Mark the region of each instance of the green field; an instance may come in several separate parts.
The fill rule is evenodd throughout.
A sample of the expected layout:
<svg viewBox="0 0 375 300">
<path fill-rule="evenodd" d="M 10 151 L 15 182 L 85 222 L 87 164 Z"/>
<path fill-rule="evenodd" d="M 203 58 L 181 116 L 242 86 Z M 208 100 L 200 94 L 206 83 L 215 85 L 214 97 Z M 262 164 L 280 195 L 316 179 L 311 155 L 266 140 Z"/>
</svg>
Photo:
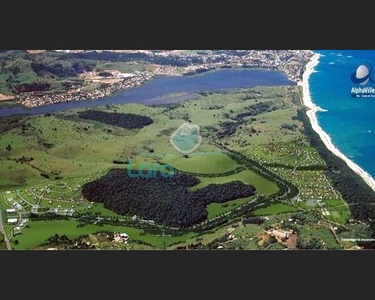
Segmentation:
<svg viewBox="0 0 375 300">
<path fill-rule="evenodd" d="M 108 70 L 117 70 L 121 72 L 127 73 L 131 73 L 135 71 L 143 71 L 145 70 L 147 65 L 143 63 L 120 62 L 113 63 L 110 63 L 104 62 L 106 63 L 99 63 L 97 66 L 98 70 L 103 70 L 101 71 Z"/>
<path fill-rule="evenodd" d="M 15 236 L 12 241 L 13 247 L 16 249 L 34 249 L 46 241 L 50 237 L 56 234 L 62 235 L 65 234 L 71 239 L 77 238 L 81 235 L 91 234 L 100 231 L 111 231 L 127 233 L 130 237 L 130 239 L 139 240 L 146 242 L 150 244 L 157 249 L 161 249 L 163 245 L 163 237 L 149 234 L 142 234 L 143 230 L 128 227 L 107 225 L 100 226 L 94 225 L 87 225 L 83 227 L 77 227 L 78 222 L 73 220 L 68 221 L 64 220 L 57 220 L 55 221 L 30 221 L 27 227 L 22 232 L 22 234 Z M 182 242 L 190 238 L 194 235 L 192 233 L 181 236 L 171 237 L 165 237 L 165 242 L 167 246 L 177 242 Z M 18 246 L 13 242 L 18 239 Z"/>
<path fill-rule="evenodd" d="M 244 183 L 253 185 L 255 187 L 258 194 L 269 195 L 276 193 L 278 189 L 277 185 L 273 182 L 270 181 L 259 175 L 253 171 L 249 170 L 245 170 L 235 174 L 231 175 L 222 177 L 197 177 L 200 179 L 201 183 L 191 188 L 191 190 L 195 190 L 200 189 L 210 184 L 221 184 L 229 182 L 238 180 Z"/>
<path fill-rule="evenodd" d="M 104 209 L 104 204 L 100 203 L 94 203 L 91 209 L 90 208 L 90 212 L 96 214 L 94 213 L 99 213 L 101 216 L 106 217 L 112 217 L 116 218 L 117 217 L 121 219 L 122 218 L 124 218 L 124 216 L 118 214 L 112 211 L 105 208 Z"/>
<path fill-rule="evenodd" d="M 222 173 L 235 170 L 239 166 L 236 162 L 226 155 L 220 152 L 206 152 L 208 153 L 200 152 L 202 153 L 192 154 L 190 158 L 180 157 L 181 156 L 170 158 L 164 159 L 164 163 L 165 162 L 182 171 L 193 173 L 211 174 L 215 174 Z"/>
<path fill-rule="evenodd" d="M 226 202 L 225 204 L 221 203 L 212 203 L 208 205 L 207 204 L 208 218 L 209 219 L 216 217 L 221 214 L 228 212 L 243 204 L 247 203 L 254 199 L 254 197 L 245 197 L 247 198 L 243 198 L 230 201 Z"/>
<path fill-rule="evenodd" d="M 258 216 L 271 215 L 283 213 L 298 211 L 299 209 L 293 206 L 288 205 L 279 203 L 275 204 L 271 204 L 270 206 L 263 208 L 258 209 L 254 211 L 254 215 Z"/>
<path fill-rule="evenodd" d="M 333 200 L 328 200 L 320 201 L 320 202 L 319 206 L 318 204 L 314 206 L 310 206 L 306 205 L 307 201 L 302 201 L 298 202 L 298 206 L 305 210 L 319 210 L 323 209 L 328 211 L 330 213 L 329 215 L 325 215 L 324 218 L 330 221 L 332 221 L 342 225 L 346 224 L 346 223 L 351 216 L 351 213 L 349 207 L 345 201 L 341 199 L 331 199 Z"/>
<path fill-rule="evenodd" d="M 347 204 L 342 200 L 326 200 L 324 201 L 326 205 L 327 206 L 323 206 L 330 212 L 330 217 L 333 221 L 338 223 L 341 224 L 345 224 L 350 217 L 351 217 L 351 213 L 349 208 Z"/>
<path fill-rule="evenodd" d="M 161 107 L 150 107 L 138 104 L 114 105 L 110 107 L 98 107 L 97 109 L 113 112 L 138 114 L 147 116 L 154 120 L 154 123 L 139 130 L 129 130 L 97 122 L 79 119 L 76 115 L 78 110 L 62 112 L 55 116 L 48 117 L 40 116 L 26 116 L 24 123 L 30 126 L 28 130 L 22 130 L 18 127 L 1 133 L 0 148 L 0 188 L 7 189 L 14 187 L 30 186 L 40 183 L 48 182 L 48 180 L 40 176 L 40 172 L 55 173 L 60 176 L 74 178 L 87 176 L 93 173 L 113 166 L 113 160 L 121 160 L 132 159 L 134 164 L 159 161 L 169 163 L 177 168 L 188 172 L 203 173 L 209 174 L 227 172 L 237 168 L 238 164 L 220 151 L 211 141 L 210 134 L 207 130 L 207 126 L 220 127 L 220 123 L 228 120 L 225 114 L 240 113 L 247 107 L 260 102 L 256 99 L 242 100 L 246 92 L 240 92 L 231 94 L 215 94 L 186 101 L 177 107 L 172 109 Z M 186 123 L 186 118 L 190 118 L 192 123 L 200 126 L 203 139 L 201 145 L 189 158 L 185 158 L 173 148 L 169 141 L 170 136 L 182 123 Z M 268 101 L 278 93 L 285 93 L 285 88 L 271 88 L 271 92 L 266 92 L 264 101 Z M 236 138 L 248 139 L 248 129 L 244 128 L 235 134 Z M 33 158 L 33 162 L 17 164 L 14 160 L 23 156 Z M 265 130 L 249 139 L 267 138 L 269 132 Z M 280 98 L 274 103 L 281 107 L 284 99 Z M 265 92 L 269 90 L 259 87 L 256 92 Z M 4 150 L 8 145 L 12 145 L 10 151 Z M 53 145 L 49 148 L 45 147 L 45 143 Z M 233 144 L 234 150 L 239 150 L 237 146 Z M 293 138 L 285 133 L 285 137 Z M 263 128 L 267 123 L 262 123 Z"/>
<path fill-rule="evenodd" d="M 201 97 L 172 105 L 150 106 L 134 104 L 100 106 L 95 109 L 111 112 L 136 114 L 151 117 L 153 123 L 141 129 L 127 129 L 108 125 L 100 122 L 80 119 L 77 114 L 81 109 L 60 112 L 50 115 L 24 116 L 19 125 L 9 127 L 6 122 L 0 124 L 0 191 L 10 190 L 26 211 L 31 209 L 27 203 L 38 204 L 45 211 L 49 209 L 73 209 L 80 213 L 97 213 L 104 217 L 126 218 L 104 208 L 102 204 L 92 204 L 82 198 L 80 189 L 84 183 L 100 178 L 111 168 L 127 168 L 124 164 L 114 163 L 120 161 L 131 161 L 133 170 L 143 163 L 167 163 L 182 171 L 196 174 L 201 183 L 189 189 L 193 191 L 211 184 L 221 184 L 237 180 L 255 186 L 257 194 L 268 196 L 277 192 L 279 187 L 275 183 L 242 166 L 223 152 L 238 151 L 260 164 L 271 172 L 291 182 L 299 188 L 300 206 L 309 210 L 305 213 L 313 216 L 325 209 L 331 214 L 322 216 L 325 220 L 345 224 L 350 217 L 350 211 L 325 175 L 325 170 L 294 170 L 294 167 L 319 166 L 324 167 L 325 163 L 311 146 L 303 132 L 302 123 L 295 117 L 298 107 L 290 95 L 287 87 L 257 87 L 252 89 L 240 90 L 229 93 L 201 93 Z M 125 227 L 88 225 L 84 227 L 77 227 L 78 222 L 73 219 L 69 221 L 30 221 L 20 234 L 12 238 L 15 249 L 33 249 L 55 234 L 66 234 L 71 238 L 103 230 L 128 232 L 131 239 L 144 241 L 157 248 L 162 248 L 164 238 L 150 234 L 143 234 L 142 230 Z M 261 239 L 265 227 L 239 223 L 234 229 L 228 225 L 198 237 L 207 243 L 224 236 L 230 228 L 238 238 L 228 248 L 258 249 L 257 241 Z M 202 142 L 195 152 L 185 156 L 174 149 L 170 142 L 170 136 L 182 124 L 187 122 L 199 125 Z M 287 212 L 297 212 L 299 208 L 283 203 L 277 203 L 254 211 L 255 216 L 269 216 L 270 220 L 287 217 Z M 257 195 L 224 203 L 212 203 L 207 206 L 209 220 L 226 213 L 254 199 Z M 116 69 L 122 72 L 130 72 L 154 66 L 131 63 L 102 63 L 100 69 Z M 166 243 L 171 249 L 176 242 L 196 243 L 197 237 L 193 233 L 180 237 L 166 237 Z M 305 201 L 311 199 L 322 199 L 322 207 L 306 207 Z M 238 124 L 226 134 L 226 123 Z M 324 229 L 321 238 L 330 240 L 330 235 Z M 24 72 L 25 80 L 33 80 L 31 73 Z M 251 115 L 259 105 L 267 108 Z M 336 248 L 335 242 L 328 241 L 328 247 Z M 303 232 L 302 237 L 308 239 L 310 233 Z M 6 232 L 10 232 L 11 226 L 5 225 Z M 14 193 L 18 190 L 24 201 Z M 244 117 L 238 117 L 247 112 L 251 113 Z M 275 249 L 282 246 L 274 244 Z M 40 175 L 47 174 L 49 179 Z M 266 220 L 267 226 L 273 225 Z"/>
</svg>

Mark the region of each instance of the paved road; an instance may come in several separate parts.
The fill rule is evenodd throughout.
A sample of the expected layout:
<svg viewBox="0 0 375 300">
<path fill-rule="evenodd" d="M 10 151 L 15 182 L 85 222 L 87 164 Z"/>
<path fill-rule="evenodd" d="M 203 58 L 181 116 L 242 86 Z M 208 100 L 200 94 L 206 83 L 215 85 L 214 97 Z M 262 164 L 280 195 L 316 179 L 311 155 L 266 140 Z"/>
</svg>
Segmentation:
<svg viewBox="0 0 375 300">
<path fill-rule="evenodd" d="M 8 250 L 12 250 L 11 246 L 5 231 L 3 225 L 2 215 L 1 204 L 0 205 L 0 232 L 3 234 L 4 240 L 6 244 L 6 246 Z M 3 197 L 6 197 L 4 196 L 6 195 L 2 194 Z"/>
</svg>

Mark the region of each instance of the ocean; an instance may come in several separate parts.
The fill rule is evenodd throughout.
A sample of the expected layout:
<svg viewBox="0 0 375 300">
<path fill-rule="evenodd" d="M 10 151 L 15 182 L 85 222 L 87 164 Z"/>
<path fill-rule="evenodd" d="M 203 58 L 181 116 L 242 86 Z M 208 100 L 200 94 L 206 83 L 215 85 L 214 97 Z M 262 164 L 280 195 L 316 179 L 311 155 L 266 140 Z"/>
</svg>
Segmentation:
<svg viewBox="0 0 375 300">
<path fill-rule="evenodd" d="M 315 68 L 315 72 L 309 77 L 310 92 L 313 103 L 328 111 L 322 112 L 317 112 L 318 121 L 323 130 L 330 136 L 334 145 L 346 156 L 375 178 L 375 98 L 352 98 L 351 93 L 352 87 L 363 87 L 357 83 L 354 83 L 351 79 L 351 75 L 356 72 L 357 68 L 361 65 L 366 64 L 375 67 L 375 50 L 316 50 L 314 51 L 322 55 L 317 66 Z M 375 84 L 369 81 L 364 87 L 375 87 Z"/>
</svg>

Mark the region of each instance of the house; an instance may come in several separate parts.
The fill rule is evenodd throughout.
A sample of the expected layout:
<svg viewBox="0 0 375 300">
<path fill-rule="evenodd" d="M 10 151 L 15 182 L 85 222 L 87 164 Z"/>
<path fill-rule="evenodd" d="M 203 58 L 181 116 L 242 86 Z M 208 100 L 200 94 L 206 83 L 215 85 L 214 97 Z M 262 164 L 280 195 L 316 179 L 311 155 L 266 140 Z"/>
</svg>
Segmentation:
<svg viewBox="0 0 375 300">
<path fill-rule="evenodd" d="M 14 209 L 6 209 L 6 213 L 10 214 L 15 213 L 16 213 L 16 210 Z"/>
<path fill-rule="evenodd" d="M 7 220 L 8 224 L 13 225 L 17 224 L 18 220 L 17 218 L 11 218 Z"/>
<path fill-rule="evenodd" d="M 287 239 L 293 234 L 293 230 L 285 231 L 287 230 L 277 229 L 270 229 L 268 232 L 268 234 L 274 237 L 279 240 L 283 241 Z"/>
</svg>

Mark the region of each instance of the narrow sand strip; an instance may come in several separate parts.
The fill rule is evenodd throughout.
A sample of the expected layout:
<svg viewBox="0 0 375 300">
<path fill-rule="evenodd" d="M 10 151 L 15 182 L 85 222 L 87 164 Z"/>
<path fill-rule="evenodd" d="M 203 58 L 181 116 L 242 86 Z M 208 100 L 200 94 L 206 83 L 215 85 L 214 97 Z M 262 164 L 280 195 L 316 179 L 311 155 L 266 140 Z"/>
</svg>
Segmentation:
<svg viewBox="0 0 375 300">
<path fill-rule="evenodd" d="M 375 191 L 375 180 L 366 172 L 360 167 L 344 155 L 338 148 L 334 146 L 330 137 L 321 127 L 318 122 L 316 114 L 319 111 L 325 111 L 313 103 L 310 94 L 309 83 L 309 79 L 310 75 L 314 72 L 314 68 L 319 64 L 320 54 L 315 54 L 311 59 L 309 63 L 307 63 L 305 72 L 304 72 L 302 80 L 303 96 L 303 101 L 304 105 L 308 108 L 307 115 L 309 119 L 313 129 L 320 137 L 328 149 L 334 154 L 340 158 L 356 173 L 363 178 L 366 183 Z"/>
</svg>

